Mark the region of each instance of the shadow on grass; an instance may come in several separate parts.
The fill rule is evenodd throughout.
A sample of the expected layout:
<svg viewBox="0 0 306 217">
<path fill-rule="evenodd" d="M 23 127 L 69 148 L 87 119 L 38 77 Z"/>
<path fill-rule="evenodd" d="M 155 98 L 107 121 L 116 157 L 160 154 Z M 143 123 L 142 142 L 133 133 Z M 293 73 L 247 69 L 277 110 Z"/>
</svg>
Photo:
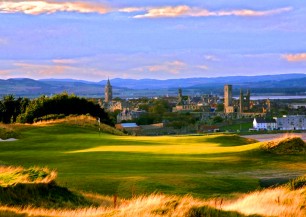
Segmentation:
<svg viewBox="0 0 306 217">
<path fill-rule="evenodd" d="M 239 146 L 246 145 L 258 142 L 258 141 L 253 139 L 241 137 L 237 135 L 220 135 L 220 136 L 208 138 L 207 137 L 206 142 L 214 143 L 218 143 L 220 145 L 218 146 L 224 147 Z"/>
<path fill-rule="evenodd" d="M 202 207 L 192 208 L 187 215 L 187 217 L 262 217 L 259 215 L 244 215 L 238 212 L 232 211 L 225 211 L 216 209 L 211 207 L 205 206 Z"/>
</svg>

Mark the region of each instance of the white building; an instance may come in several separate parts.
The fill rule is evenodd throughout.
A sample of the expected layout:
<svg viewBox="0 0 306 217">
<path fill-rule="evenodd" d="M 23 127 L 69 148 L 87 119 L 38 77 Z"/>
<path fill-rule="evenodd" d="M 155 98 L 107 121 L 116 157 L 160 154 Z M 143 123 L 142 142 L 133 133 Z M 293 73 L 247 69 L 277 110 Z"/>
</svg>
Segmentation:
<svg viewBox="0 0 306 217">
<path fill-rule="evenodd" d="M 267 120 L 263 118 L 254 118 L 253 123 L 253 128 L 257 130 L 272 130 L 277 129 L 277 124 L 275 120 Z"/>
<path fill-rule="evenodd" d="M 276 119 L 277 123 L 277 128 L 280 130 L 306 130 L 306 115 L 293 115 L 289 116 L 285 116 L 281 118 L 278 118 Z"/>
</svg>

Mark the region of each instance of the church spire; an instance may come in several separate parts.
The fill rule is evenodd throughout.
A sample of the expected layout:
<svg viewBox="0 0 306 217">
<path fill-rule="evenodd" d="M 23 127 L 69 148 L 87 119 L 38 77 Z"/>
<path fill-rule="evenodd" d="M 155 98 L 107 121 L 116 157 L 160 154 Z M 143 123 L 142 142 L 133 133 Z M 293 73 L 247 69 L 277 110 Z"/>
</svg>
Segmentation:
<svg viewBox="0 0 306 217">
<path fill-rule="evenodd" d="M 106 103 L 110 103 L 112 100 L 112 86 L 111 86 L 109 78 L 108 79 L 107 84 L 105 86 L 105 101 Z"/>
</svg>

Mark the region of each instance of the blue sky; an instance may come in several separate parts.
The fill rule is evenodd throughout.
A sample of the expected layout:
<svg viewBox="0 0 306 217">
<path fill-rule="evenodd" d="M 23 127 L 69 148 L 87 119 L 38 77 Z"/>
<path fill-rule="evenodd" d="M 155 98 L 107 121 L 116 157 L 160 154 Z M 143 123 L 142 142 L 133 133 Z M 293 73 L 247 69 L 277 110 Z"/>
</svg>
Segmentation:
<svg viewBox="0 0 306 217">
<path fill-rule="evenodd" d="M 48 1 L 44 0 L 22 1 L 17 0 L 11 1 L 1 0 L 0 5 L 0 78 L 4 79 L 18 77 L 25 77 L 37 79 L 44 78 L 70 78 L 97 81 L 107 78 L 153 78 L 160 79 L 198 77 L 208 77 L 294 73 L 306 73 L 306 2 L 299 0 L 265 0 L 257 1 L 219 0 L 167 1 L 163 0 L 103 1 L 94 0 L 78 1 Z"/>
</svg>

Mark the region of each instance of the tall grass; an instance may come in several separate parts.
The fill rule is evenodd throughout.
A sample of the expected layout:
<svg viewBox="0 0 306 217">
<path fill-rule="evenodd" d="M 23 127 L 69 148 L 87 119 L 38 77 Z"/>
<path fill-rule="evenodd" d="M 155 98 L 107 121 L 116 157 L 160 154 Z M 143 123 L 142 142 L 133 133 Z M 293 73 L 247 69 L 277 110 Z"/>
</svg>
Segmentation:
<svg viewBox="0 0 306 217">
<path fill-rule="evenodd" d="M 223 207 L 224 210 L 233 211 L 237 211 L 244 214 L 248 215 L 253 214 L 257 214 L 265 216 L 295 217 L 306 217 L 306 200 L 305 196 L 306 192 L 306 188 L 302 188 L 297 190 L 292 191 L 287 188 L 283 187 L 279 187 L 272 189 L 268 189 L 261 191 L 257 191 L 243 196 L 237 200 L 230 202 Z"/>
<path fill-rule="evenodd" d="M 265 151 L 276 154 L 299 154 L 306 153 L 306 144 L 302 139 L 300 136 L 292 134 L 287 134 L 283 136 L 277 139 L 276 139 L 263 143 L 260 148 Z"/>
<path fill-rule="evenodd" d="M 137 217 L 154 217 L 161 216 L 182 217 L 186 216 L 191 217 L 213 216 L 224 217 L 230 216 L 232 217 L 255 216 L 268 216 L 291 217 L 302 217 L 306 216 L 306 200 L 305 196 L 306 192 L 306 187 L 292 191 L 285 187 L 277 187 L 279 188 L 268 189 L 254 192 L 240 196 L 238 199 L 233 200 L 217 199 L 202 200 L 187 196 L 182 197 L 176 196 L 170 196 L 159 194 L 155 194 L 147 196 L 142 196 L 128 200 L 121 200 L 115 208 L 111 202 L 111 198 L 107 198 L 109 204 L 100 205 L 99 207 L 93 207 L 74 209 L 50 209 L 27 207 L 25 208 L 1 206 L 0 211 L 12 212 L 18 214 L 24 214 L 32 216 L 48 216 L 52 217 L 59 216 L 84 217 L 98 216 L 119 217 L 126 217 L 130 216 Z"/>
<path fill-rule="evenodd" d="M 48 184 L 47 183 L 54 181 L 57 176 L 57 172 L 55 170 L 51 170 L 47 168 L 32 167 L 27 169 L 26 169 L 22 167 L 13 167 L 9 166 L 9 167 L 0 166 L 0 185 L 1 187 L 5 187 L 12 186 L 18 184 L 42 183 Z"/>
</svg>

